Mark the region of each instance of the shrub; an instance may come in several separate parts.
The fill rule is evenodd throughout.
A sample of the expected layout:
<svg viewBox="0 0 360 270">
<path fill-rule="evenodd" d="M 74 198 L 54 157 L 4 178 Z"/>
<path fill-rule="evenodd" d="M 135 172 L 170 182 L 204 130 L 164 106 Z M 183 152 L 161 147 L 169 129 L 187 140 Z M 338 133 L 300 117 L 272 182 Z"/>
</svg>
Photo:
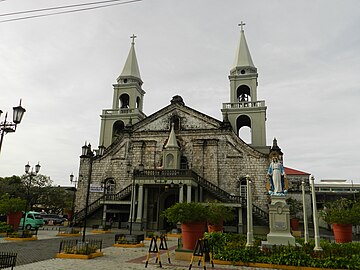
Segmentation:
<svg viewBox="0 0 360 270">
<path fill-rule="evenodd" d="M 207 216 L 208 214 L 206 206 L 202 204 L 194 202 L 190 202 L 192 203 L 177 203 L 174 205 L 168 208 L 162 212 L 162 216 L 166 217 L 169 222 L 175 224 L 179 223 L 177 222 L 184 223 L 190 223 L 206 221 L 207 220 Z"/>
</svg>

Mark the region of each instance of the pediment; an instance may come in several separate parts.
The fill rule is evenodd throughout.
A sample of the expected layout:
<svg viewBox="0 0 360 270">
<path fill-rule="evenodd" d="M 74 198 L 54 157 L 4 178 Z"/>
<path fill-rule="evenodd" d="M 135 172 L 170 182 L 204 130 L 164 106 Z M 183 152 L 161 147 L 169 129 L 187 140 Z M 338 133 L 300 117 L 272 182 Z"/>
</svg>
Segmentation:
<svg viewBox="0 0 360 270">
<path fill-rule="evenodd" d="M 173 118 L 178 118 L 182 130 L 210 130 L 219 129 L 221 124 L 220 121 L 186 106 L 177 104 L 172 104 L 158 111 L 137 123 L 133 127 L 133 132 L 152 131 L 159 131 L 170 130 L 171 123 Z"/>
</svg>

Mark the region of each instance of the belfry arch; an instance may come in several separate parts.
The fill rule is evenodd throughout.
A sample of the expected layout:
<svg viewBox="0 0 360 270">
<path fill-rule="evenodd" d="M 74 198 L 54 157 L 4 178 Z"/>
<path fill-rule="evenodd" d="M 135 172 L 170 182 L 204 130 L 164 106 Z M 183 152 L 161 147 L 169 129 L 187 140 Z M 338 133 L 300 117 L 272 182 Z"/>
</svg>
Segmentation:
<svg viewBox="0 0 360 270">
<path fill-rule="evenodd" d="M 251 135 L 252 131 L 251 119 L 249 116 L 245 115 L 240 115 L 237 119 L 236 121 L 237 133 L 240 138 L 247 143 L 252 143 L 252 139 Z"/>
<path fill-rule="evenodd" d="M 120 107 L 121 109 L 125 108 L 129 108 L 130 98 L 128 94 L 125 93 L 121 95 L 119 99 L 120 99 Z"/>
<path fill-rule="evenodd" d="M 119 136 L 121 131 L 124 130 L 125 126 L 124 122 L 120 120 L 116 121 L 113 125 L 112 140 L 113 141 Z"/>
<path fill-rule="evenodd" d="M 246 102 L 251 101 L 251 93 L 250 88 L 246 85 L 240 85 L 237 89 L 237 98 L 238 102 Z"/>
</svg>

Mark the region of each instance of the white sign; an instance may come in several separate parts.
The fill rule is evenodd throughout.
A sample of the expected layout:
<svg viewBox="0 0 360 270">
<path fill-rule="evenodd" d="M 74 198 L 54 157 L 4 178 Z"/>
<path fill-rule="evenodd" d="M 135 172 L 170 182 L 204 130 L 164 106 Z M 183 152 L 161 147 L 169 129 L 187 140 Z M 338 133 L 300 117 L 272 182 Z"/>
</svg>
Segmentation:
<svg viewBox="0 0 360 270">
<path fill-rule="evenodd" d="M 91 184 L 90 187 L 90 192 L 94 192 L 103 193 L 104 191 L 102 186 L 95 185 Z"/>
</svg>

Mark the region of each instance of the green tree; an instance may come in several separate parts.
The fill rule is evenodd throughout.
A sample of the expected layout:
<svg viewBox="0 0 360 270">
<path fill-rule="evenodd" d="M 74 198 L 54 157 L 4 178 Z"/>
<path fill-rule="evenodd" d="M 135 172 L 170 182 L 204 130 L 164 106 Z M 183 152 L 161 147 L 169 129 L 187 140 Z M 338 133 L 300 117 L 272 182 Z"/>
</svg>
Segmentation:
<svg viewBox="0 0 360 270">
<path fill-rule="evenodd" d="M 31 175 L 25 174 L 21 176 L 21 190 L 23 191 L 23 195 L 22 197 L 27 201 L 28 205 L 28 210 L 32 210 L 34 205 L 41 205 L 43 197 L 48 193 L 51 188 L 52 180 L 47 176 L 39 174 L 35 175 Z"/>
<path fill-rule="evenodd" d="M 0 196 L 5 195 L 3 194 L 8 194 L 12 197 L 21 197 L 22 193 L 21 188 L 21 178 L 18 176 L 12 175 L 14 176 L 8 177 L 3 177 L 5 178 L 0 177 Z"/>
<path fill-rule="evenodd" d="M 0 213 L 3 214 L 8 214 L 14 212 L 18 212 L 23 211 L 25 207 L 26 201 L 20 198 L 16 198 L 12 197 L 8 194 L 3 194 L 0 198 Z"/>
</svg>

